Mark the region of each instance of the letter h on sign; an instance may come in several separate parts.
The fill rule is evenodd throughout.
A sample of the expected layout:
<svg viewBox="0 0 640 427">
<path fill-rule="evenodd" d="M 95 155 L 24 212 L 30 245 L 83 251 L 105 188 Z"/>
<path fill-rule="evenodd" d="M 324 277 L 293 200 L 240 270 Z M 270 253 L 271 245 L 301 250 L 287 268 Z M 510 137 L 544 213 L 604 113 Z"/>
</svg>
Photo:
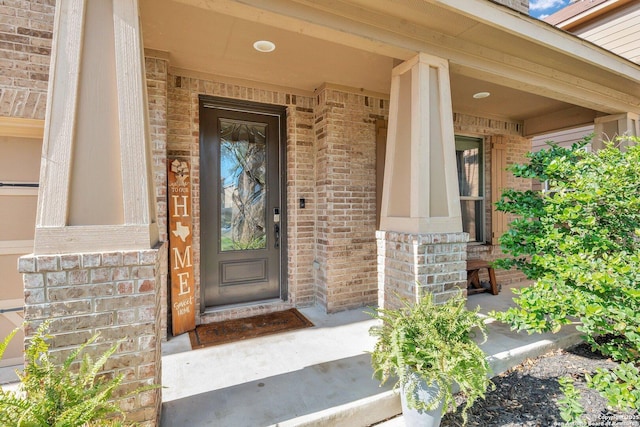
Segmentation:
<svg viewBox="0 0 640 427">
<path fill-rule="evenodd" d="M 188 215 L 188 196 L 184 195 L 183 196 L 173 195 L 172 196 L 173 200 L 174 212 L 173 217 L 187 217 Z M 181 216 L 179 213 L 179 209 L 182 209 L 184 213 Z M 178 200 L 181 196 L 182 199 L 182 204 L 179 203 Z"/>
</svg>

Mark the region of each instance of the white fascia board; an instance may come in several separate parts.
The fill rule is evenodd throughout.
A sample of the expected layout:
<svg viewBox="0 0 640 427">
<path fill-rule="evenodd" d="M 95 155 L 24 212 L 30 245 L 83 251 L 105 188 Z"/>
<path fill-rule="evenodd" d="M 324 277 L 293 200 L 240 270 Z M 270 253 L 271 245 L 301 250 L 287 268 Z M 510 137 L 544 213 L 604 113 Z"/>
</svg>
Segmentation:
<svg viewBox="0 0 640 427">
<path fill-rule="evenodd" d="M 601 11 L 617 4 L 623 5 L 629 1 L 626 1 L 621 3 L 620 0 L 610 0 L 596 6 L 586 10 L 565 20 L 554 25 L 558 28 L 563 29 L 570 27 L 574 24 L 586 19 L 587 18 L 592 15 L 598 15 L 600 11 Z"/>
<path fill-rule="evenodd" d="M 594 65 L 640 81 L 640 66 L 605 49 L 569 33 L 556 28 L 552 25 L 518 12 L 507 7 L 495 4 L 485 0 L 466 0 L 462 3 L 458 0 L 424 0 L 430 3 L 442 6 L 459 14 L 467 16 L 509 33 L 548 47 L 569 56 L 580 59 Z"/>
</svg>

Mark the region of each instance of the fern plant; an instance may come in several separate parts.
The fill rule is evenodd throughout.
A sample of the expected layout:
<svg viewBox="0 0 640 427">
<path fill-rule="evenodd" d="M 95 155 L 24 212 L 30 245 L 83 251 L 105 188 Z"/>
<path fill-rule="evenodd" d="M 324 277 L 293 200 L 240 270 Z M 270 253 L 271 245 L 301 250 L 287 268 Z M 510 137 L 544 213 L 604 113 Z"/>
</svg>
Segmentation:
<svg viewBox="0 0 640 427">
<path fill-rule="evenodd" d="M 84 351 L 99 337 L 98 333 L 71 353 L 61 365 L 55 364 L 50 355 L 47 339 L 51 338 L 47 333 L 49 322 L 40 325 L 25 352 L 25 370 L 18 374 L 21 384 L 17 391 L 0 390 L 0 426 L 33 427 L 70 427 L 90 425 L 122 425 L 125 415 L 116 403 L 109 400 L 124 378 L 120 375 L 110 379 L 98 373 L 120 344 L 118 341 L 95 361 Z M 0 360 L 10 340 L 18 330 L 16 328 L 0 345 Z"/>
<path fill-rule="evenodd" d="M 381 325 L 372 327 L 369 333 L 378 339 L 372 354 L 372 363 L 375 377 L 384 384 L 390 377 L 398 377 L 394 388 L 403 387 L 409 408 L 427 411 L 435 410 L 443 401 L 443 412 L 457 407 L 454 397 L 455 384 L 467 400 L 461 412 L 465 425 L 467 420 L 466 412 L 478 398 L 484 398 L 486 390 L 494 385 L 489 379 L 490 368 L 484 353 L 473 339 L 474 333 L 480 332 L 486 341 L 486 326 L 476 311 L 466 310 L 464 297 L 459 296 L 439 305 L 434 304 L 432 295 L 428 293 L 414 305 L 404 300 L 404 307 L 398 310 L 378 309 L 373 315 L 382 321 Z M 438 390 L 437 395 L 430 403 L 416 400 L 414 393 L 418 385 L 415 375 L 429 385 L 435 385 Z"/>
</svg>

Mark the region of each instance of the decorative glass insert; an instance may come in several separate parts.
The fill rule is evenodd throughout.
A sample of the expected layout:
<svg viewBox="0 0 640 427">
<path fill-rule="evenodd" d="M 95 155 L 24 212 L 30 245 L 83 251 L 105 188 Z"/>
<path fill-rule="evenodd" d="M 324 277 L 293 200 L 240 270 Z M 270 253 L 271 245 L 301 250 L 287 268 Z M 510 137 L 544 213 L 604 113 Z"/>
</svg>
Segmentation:
<svg viewBox="0 0 640 427">
<path fill-rule="evenodd" d="M 266 245 L 266 140 L 266 124 L 237 121 L 228 119 L 220 119 L 220 189 L 221 193 L 220 214 L 221 221 L 220 246 L 221 251 L 264 249 Z"/>
</svg>

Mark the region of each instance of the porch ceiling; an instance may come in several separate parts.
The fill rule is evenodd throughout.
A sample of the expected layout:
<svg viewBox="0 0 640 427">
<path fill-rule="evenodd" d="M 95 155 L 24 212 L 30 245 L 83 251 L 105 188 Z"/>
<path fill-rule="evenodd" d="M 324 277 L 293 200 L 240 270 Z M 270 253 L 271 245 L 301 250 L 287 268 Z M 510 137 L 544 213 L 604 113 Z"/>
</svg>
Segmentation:
<svg viewBox="0 0 640 427">
<path fill-rule="evenodd" d="M 310 92 L 324 83 L 328 82 L 385 93 L 389 93 L 390 75 L 394 59 L 284 29 L 258 23 L 168 0 L 142 0 L 141 9 L 145 47 L 170 52 L 170 64 L 177 68 L 254 81 Z M 275 43 L 277 49 L 270 53 L 257 52 L 252 46 L 257 40 L 268 40 Z"/>
<path fill-rule="evenodd" d="M 449 58 L 451 65 L 452 98 L 454 111 L 526 122 L 530 120 L 538 123 L 531 133 L 578 125 L 600 114 L 640 110 L 640 84 L 630 88 L 628 70 L 640 72 L 604 51 L 596 49 L 589 62 L 526 37 L 512 35 L 499 27 L 476 18 L 473 11 L 465 14 L 448 5 L 449 1 L 381 0 L 287 0 L 243 0 L 140 0 L 145 48 L 169 52 L 172 67 L 229 78 L 253 81 L 309 93 L 325 82 L 389 94 L 392 65 L 423 51 Z M 539 25 L 540 38 L 550 38 L 548 26 L 491 3 L 468 0 L 479 7 L 478 16 L 495 11 L 500 18 L 521 19 L 524 25 Z M 540 118 L 551 117 L 555 112 L 575 110 L 578 105 L 580 114 L 564 114 L 569 120 L 541 126 Z M 259 53 L 252 48 L 253 42 L 265 39 L 274 42 L 277 47 L 273 53 Z M 622 69 L 613 71 L 594 62 L 603 58 Z M 472 94 L 482 91 L 491 92 L 492 96 L 479 100 L 473 99 Z M 588 54 L 595 49 L 587 46 Z"/>
</svg>

